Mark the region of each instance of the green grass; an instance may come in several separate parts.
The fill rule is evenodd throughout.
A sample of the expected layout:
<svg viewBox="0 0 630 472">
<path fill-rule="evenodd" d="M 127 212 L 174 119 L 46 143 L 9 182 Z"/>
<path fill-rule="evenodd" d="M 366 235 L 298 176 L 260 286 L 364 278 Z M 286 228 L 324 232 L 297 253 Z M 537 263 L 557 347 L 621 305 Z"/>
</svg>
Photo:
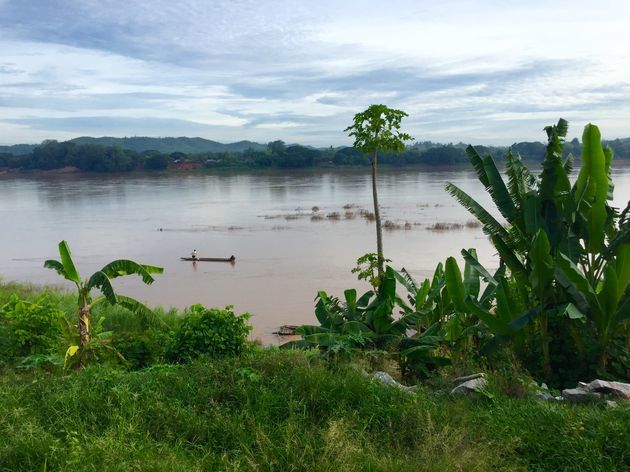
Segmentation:
<svg viewBox="0 0 630 472">
<path fill-rule="evenodd" d="M 25 370 L 8 364 L 0 370 L 0 471 L 113 470 L 190 471 L 214 470 L 307 471 L 443 471 L 546 470 L 551 471 L 630 470 L 630 406 L 620 405 L 615 409 L 596 404 L 578 406 L 505 396 L 502 381 L 509 382 L 509 377 L 492 377 L 493 398 L 457 398 L 437 392 L 451 386 L 445 377 L 434 378 L 417 394 L 410 395 L 367 378 L 355 363 L 343 363 L 331 369 L 315 353 L 253 348 L 239 358 L 202 359 L 188 365 L 155 364 L 164 361 L 164 349 L 176 328 L 179 313 L 158 309 L 155 316 L 143 319 L 122 309 L 105 305 L 94 312 L 94 321 L 104 318 L 103 330 L 114 330 L 114 340 L 130 361 L 133 355 L 138 363 L 122 365 L 115 356 L 104 358 L 83 370 L 63 374 L 61 367 Z M 54 289 L 20 284 L 0 284 L 0 305 L 13 293 L 32 300 L 46 290 L 72 323 L 76 316 L 75 295 Z M 58 349 L 62 357 L 70 340 L 64 339 Z M 145 359 L 152 367 L 137 370 Z M 145 351 L 137 351 L 140 340 Z"/>
<path fill-rule="evenodd" d="M 55 470 L 390 470 L 394 471 L 419 470 L 623 470 L 630 467 L 630 411 L 626 405 L 613 409 L 595 405 L 575 406 L 499 396 L 492 399 L 454 398 L 427 392 L 411 395 L 372 381 L 350 365 L 331 370 L 310 353 L 264 350 L 236 359 L 212 360 L 208 359 L 184 366 L 159 365 L 133 373 L 98 365 L 65 376 L 5 373 L 0 382 L 0 470 Z"/>
</svg>

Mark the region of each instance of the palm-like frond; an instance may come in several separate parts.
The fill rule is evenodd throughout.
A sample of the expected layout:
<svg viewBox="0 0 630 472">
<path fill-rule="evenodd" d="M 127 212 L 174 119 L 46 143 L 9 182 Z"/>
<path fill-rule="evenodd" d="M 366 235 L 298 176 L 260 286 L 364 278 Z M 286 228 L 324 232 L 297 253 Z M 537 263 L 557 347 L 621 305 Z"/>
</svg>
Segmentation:
<svg viewBox="0 0 630 472">
<path fill-rule="evenodd" d="M 520 156 L 512 154 L 511 150 L 508 150 L 506 158 L 506 173 L 508 177 L 508 189 L 513 201 L 518 208 L 522 208 L 523 206 L 524 197 L 532 188 L 535 184 L 536 180 L 534 176 L 530 173 L 529 169 L 524 165 Z"/>
<path fill-rule="evenodd" d="M 477 202 L 465 192 L 455 185 L 449 182 L 445 186 L 446 191 L 450 194 L 464 207 L 479 220 L 483 227 L 484 232 L 489 235 L 498 235 L 506 239 L 510 238 L 507 230 L 489 213 Z"/>
<path fill-rule="evenodd" d="M 485 187 L 489 187 L 490 183 L 484 164 L 483 159 L 472 145 L 469 145 L 466 149 L 466 153 L 469 157 L 472 165 L 475 170 L 480 181 Z"/>
<path fill-rule="evenodd" d="M 568 176 L 572 171 L 574 166 L 574 158 L 573 154 L 569 154 L 566 159 L 563 166 Z"/>
<path fill-rule="evenodd" d="M 151 309 L 144 304 L 137 300 L 127 296 L 117 295 L 117 304 L 121 306 L 134 313 L 147 318 L 155 316 L 155 313 Z"/>
<path fill-rule="evenodd" d="M 483 162 L 489 182 L 486 189 L 494 201 L 497 208 L 506 219 L 508 222 L 512 223 L 518 215 L 518 211 L 514 204 L 503 179 L 491 155 L 483 156 Z"/>
<path fill-rule="evenodd" d="M 86 285 L 86 288 L 88 291 L 93 288 L 98 288 L 112 305 L 117 303 L 117 296 L 112 285 L 110 280 L 107 275 L 102 271 L 97 271 L 91 276 Z"/>
<path fill-rule="evenodd" d="M 75 281 L 71 280 L 66 272 L 64 267 L 62 263 L 56 260 L 46 260 L 44 263 L 44 267 L 47 268 L 54 270 L 60 275 L 66 279 L 74 282 Z"/>
<path fill-rule="evenodd" d="M 111 262 L 102 268 L 100 272 L 104 273 L 108 278 L 113 279 L 117 277 L 136 274 L 141 276 L 143 282 L 149 285 L 154 282 L 154 278 L 149 274 L 156 274 L 163 273 L 163 268 L 152 266 L 139 264 L 133 261 L 124 259 L 120 259 Z"/>
</svg>

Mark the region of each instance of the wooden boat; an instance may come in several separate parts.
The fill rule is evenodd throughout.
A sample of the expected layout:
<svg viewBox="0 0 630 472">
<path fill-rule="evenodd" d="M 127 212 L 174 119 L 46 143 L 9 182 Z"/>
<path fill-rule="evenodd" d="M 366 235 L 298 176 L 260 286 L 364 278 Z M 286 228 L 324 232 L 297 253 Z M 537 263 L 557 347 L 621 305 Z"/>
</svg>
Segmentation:
<svg viewBox="0 0 630 472">
<path fill-rule="evenodd" d="M 296 325 L 283 325 L 278 329 L 279 330 L 272 333 L 281 336 L 289 336 L 297 334 L 295 333 L 296 329 L 300 326 Z"/>
<path fill-rule="evenodd" d="M 202 262 L 235 262 L 236 260 L 235 256 L 232 255 L 230 258 L 205 258 L 199 257 L 195 258 L 189 257 L 183 257 L 179 258 L 183 261 Z"/>
</svg>

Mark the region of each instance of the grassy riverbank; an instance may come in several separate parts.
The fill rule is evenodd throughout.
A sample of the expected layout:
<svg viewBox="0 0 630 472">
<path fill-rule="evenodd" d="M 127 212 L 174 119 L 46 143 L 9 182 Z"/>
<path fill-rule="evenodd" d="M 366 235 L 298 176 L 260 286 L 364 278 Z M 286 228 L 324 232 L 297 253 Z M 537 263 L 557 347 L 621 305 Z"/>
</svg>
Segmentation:
<svg viewBox="0 0 630 472">
<path fill-rule="evenodd" d="M 218 358 L 204 357 L 186 365 L 165 363 L 164 347 L 178 323 L 179 313 L 158 311 L 153 319 L 140 318 L 119 308 L 104 307 L 94 314 L 94 322 L 114 331 L 113 341 L 133 362 L 124 365 L 114 356 L 104 356 L 81 371 L 65 370 L 53 362 L 35 368 L 32 363 L 4 364 L 0 384 L 0 470 L 156 470 L 160 471 L 229 470 L 434 470 L 626 470 L 630 465 L 630 407 L 621 404 L 614 408 L 594 404 L 576 406 L 527 398 L 506 397 L 501 375 L 491 373 L 489 395 L 463 398 L 448 395 L 450 383 L 444 378 L 429 382 L 412 395 L 366 377 L 360 357 L 330 366 L 314 351 L 284 351 L 251 346 L 238 357 Z M 41 294 L 42 288 L 16 284 L 0 285 L 0 306 L 13 294 L 32 300 Z M 48 299 L 73 320 L 74 296 L 48 288 Z"/>
<path fill-rule="evenodd" d="M 426 391 L 411 395 L 371 380 L 350 364 L 334 369 L 327 368 L 312 353 L 266 350 L 231 359 L 198 361 L 190 365 L 157 365 L 141 371 L 128 372 L 100 365 L 64 376 L 35 373 L 5 372 L 0 383 L 0 467 L 6 470 L 60 470 L 436 470 L 622 470 L 630 465 L 627 445 L 630 440 L 630 412 L 627 407 L 577 406 L 523 399 L 511 399 L 498 394 L 492 398 L 455 398 Z"/>
</svg>

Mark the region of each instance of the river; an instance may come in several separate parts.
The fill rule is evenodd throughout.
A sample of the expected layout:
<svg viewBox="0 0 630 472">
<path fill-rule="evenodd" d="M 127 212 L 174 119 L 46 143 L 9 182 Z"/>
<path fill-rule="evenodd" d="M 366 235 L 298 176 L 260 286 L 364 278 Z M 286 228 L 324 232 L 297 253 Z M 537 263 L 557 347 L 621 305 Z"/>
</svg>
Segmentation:
<svg viewBox="0 0 630 472">
<path fill-rule="evenodd" d="M 166 269 L 149 288 L 135 279 L 117 279 L 119 292 L 139 298 L 151 305 L 182 308 L 197 303 L 212 306 L 234 305 L 236 311 L 252 313 L 253 336 L 265 343 L 278 342 L 272 332 L 283 324 L 314 323 L 313 301 L 318 289 L 341 296 L 345 288 L 356 287 L 360 292 L 370 287 L 350 272 L 357 258 L 367 252 L 375 252 L 375 225 L 359 213 L 372 210 L 369 170 L 334 170 L 281 173 L 221 173 L 114 175 L 44 174 L 0 176 L 0 275 L 5 279 L 57 285 L 61 281 L 57 274 L 42 267 L 44 260 L 58 257 L 57 242 L 67 239 L 78 269 L 85 277 L 111 260 L 124 257 Z M 491 210 L 491 201 L 471 170 L 459 169 L 387 169 L 380 172 L 378 186 L 384 220 L 391 220 L 393 228 L 384 230 L 384 252 L 395 268 L 405 267 L 420 280 L 431 275 L 437 263 L 452 255 L 459 256 L 461 248 L 476 247 L 481 261 L 490 268 L 498 266 L 495 254 L 479 227 L 465 227 L 471 216 L 444 191 L 446 181 L 455 183 Z M 630 198 L 630 166 L 620 166 L 614 172 L 616 206 L 624 206 Z M 180 256 L 189 256 L 194 248 L 200 257 L 237 257 L 236 264 L 205 262 L 193 263 L 180 261 Z M 429 229 L 436 223 L 460 224 L 464 227 L 439 232 Z"/>
</svg>

